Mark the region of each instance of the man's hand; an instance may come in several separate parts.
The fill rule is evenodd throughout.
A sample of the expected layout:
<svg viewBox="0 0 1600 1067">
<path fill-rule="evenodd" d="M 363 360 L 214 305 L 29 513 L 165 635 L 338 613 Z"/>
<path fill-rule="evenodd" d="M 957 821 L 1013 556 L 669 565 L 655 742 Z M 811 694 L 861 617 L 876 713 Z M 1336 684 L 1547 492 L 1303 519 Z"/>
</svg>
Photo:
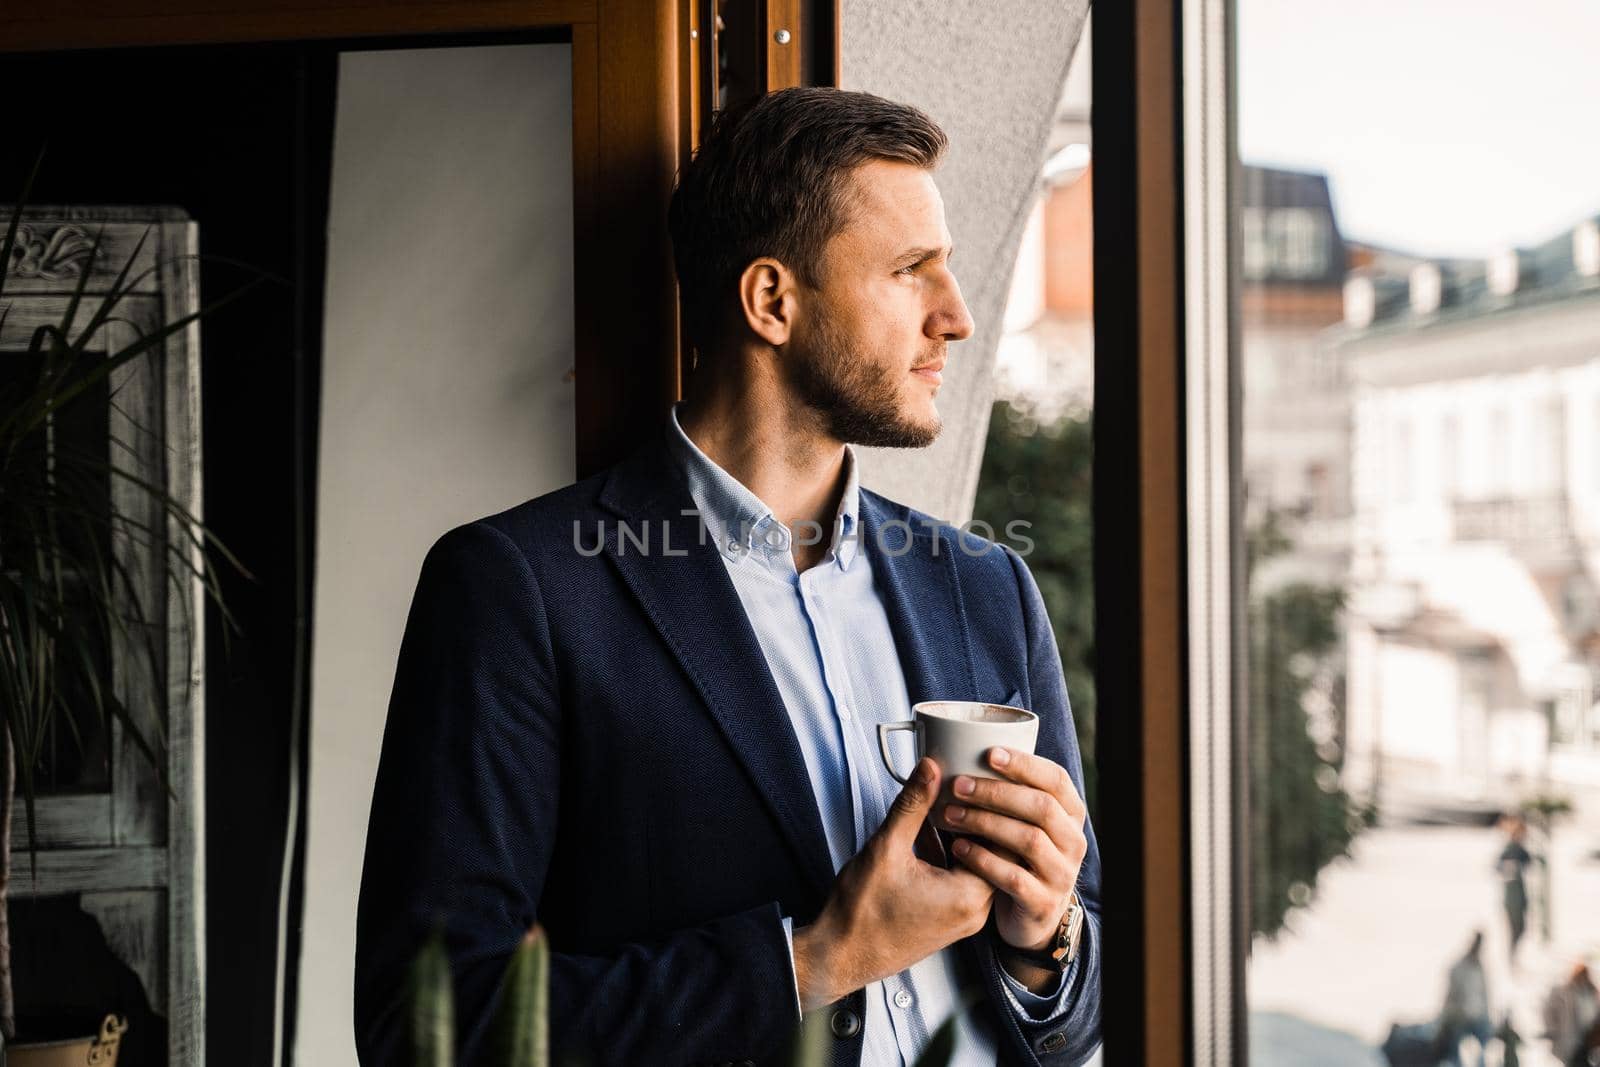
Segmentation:
<svg viewBox="0 0 1600 1067">
<path fill-rule="evenodd" d="M 1087 809 L 1065 769 L 1041 756 L 995 746 L 989 752 L 989 763 L 1002 778 L 998 780 L 958 775 L 953 785 L 957 800 L 936 814 L 938 824 L 951 831 L 983 838 L 985 844 L 963 838 L 955 840 L 951 851 L 958 863 L 1001 892 L 995 899 L 996 928 L 1003 942 L 1024 950 L 1044 950 L 1052 941 L 1068 906 L 1088 844 L 1084 831 Z"/>
<path fill-rule="evenodd" d="M 912 853 L 914 841 L 939 792 L 939 769 L 931 759 L 922 758 L 879 829 L 840 872 L 826 904 L 814 924 L 794 931 L 795 964 L 803 1011 L 829 1003 L 873 981 L 892 975 L 984 927 L 994 898 L 992 885 L 973 873 L 957 868 L 945 870 L 925 862 Z"/>
</svg>

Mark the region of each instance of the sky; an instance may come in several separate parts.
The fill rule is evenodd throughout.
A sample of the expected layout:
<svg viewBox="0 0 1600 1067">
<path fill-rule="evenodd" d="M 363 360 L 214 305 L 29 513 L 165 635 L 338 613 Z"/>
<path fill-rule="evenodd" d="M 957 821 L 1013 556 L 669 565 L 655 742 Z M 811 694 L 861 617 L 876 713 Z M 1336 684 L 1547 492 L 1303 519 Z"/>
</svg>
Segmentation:
<svg viewBox="0 0 1600 1067">
<path fill-rule="evenodd" d="M 1329 176 L 1339 225 L 1345 236 L 1433 256 L 1476 256 L 1540 242 L 1600 212 L 1600 0 L 1238 0 L 1238 131 L 1241 157 L 1247 162 L 1323 172 Z"/>
</svg>

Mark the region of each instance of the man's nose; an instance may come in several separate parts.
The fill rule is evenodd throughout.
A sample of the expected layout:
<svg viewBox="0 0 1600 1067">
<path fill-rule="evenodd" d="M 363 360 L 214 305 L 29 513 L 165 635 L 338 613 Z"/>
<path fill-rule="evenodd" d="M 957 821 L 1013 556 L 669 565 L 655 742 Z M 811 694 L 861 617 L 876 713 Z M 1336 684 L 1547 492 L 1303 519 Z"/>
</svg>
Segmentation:
<svg viewBox="0 0 1600 1067">
<path fill-rule="evenodd" d="M 969 338 L 974 331 L 974 323 L 961 292 L 959 284 L 952 275 L 934 314 L 929 317 L 927 333 L 931 337 L 957 341 Z"/>
</svg>

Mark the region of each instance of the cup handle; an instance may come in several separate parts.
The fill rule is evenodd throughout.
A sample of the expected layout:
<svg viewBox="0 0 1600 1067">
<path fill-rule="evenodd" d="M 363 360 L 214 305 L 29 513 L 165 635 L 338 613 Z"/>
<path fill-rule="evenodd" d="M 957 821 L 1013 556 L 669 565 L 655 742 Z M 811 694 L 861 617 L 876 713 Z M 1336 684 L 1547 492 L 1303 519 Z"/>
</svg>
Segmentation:
<svg viewBox="0 0 1600 1067">
<path fill-rule="evenodd" d="M 907 784 L 908 778 L 897 772 L 893 764 L 888 743 L 888 733 L 899 730 L 911 730 L 915 735 L 917 750 L 919 760 L 923 745 L 923 727 L 920 721 L 913 720 L 879 724 L 877 728 L 882 760 L 888 772 L 898 783 Z"/>
</svg>

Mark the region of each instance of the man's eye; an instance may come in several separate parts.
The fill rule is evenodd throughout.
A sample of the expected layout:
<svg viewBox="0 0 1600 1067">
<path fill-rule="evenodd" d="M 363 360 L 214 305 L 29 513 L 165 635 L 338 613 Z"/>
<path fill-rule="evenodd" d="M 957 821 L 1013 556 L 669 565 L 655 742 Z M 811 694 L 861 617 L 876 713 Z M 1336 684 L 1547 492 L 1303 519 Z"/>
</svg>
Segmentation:
<svg viewBox="0 0 1600 1067">
<path fill-rule="evenodd" d="M 916 264 L 912 264 L 898 269 L 895 273 L 900 275 L 904 275 L 908 276 L 914 273 L 918 265 Z"/>
</svg>

